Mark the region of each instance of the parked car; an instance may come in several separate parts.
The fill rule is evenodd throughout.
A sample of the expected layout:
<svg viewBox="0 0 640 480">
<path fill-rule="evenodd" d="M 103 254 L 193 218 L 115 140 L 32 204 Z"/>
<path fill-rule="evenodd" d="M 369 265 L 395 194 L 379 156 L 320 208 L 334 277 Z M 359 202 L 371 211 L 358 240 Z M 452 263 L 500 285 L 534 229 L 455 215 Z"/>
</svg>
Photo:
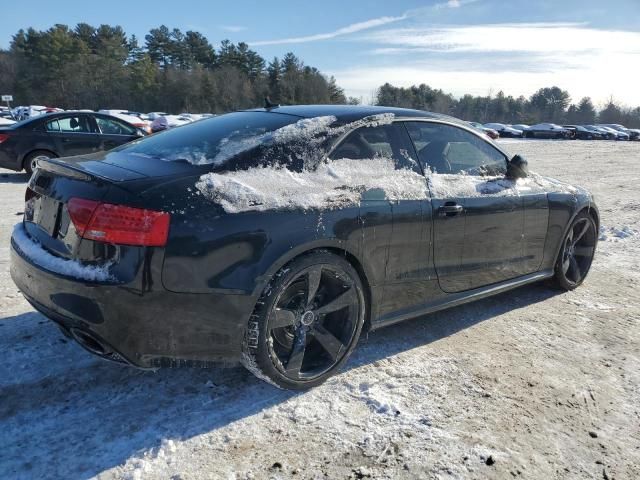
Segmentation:
<svg viewBox="0 0 640 480">
<path fill-rule="evenodd" d="M 608 134 L 602 130 L 590 125 L 582 125 L 582 127 L 592 133 L 594 139 L 597 140 L 603 140 L 608 138 Z"/>
<path fill-rule="evenodd" d="M 110 115 L 120 119 L 135 127 L 144 131 L 147 133 L 151 133 L 150 122 L 139 117 L 136 112 L 131 112 L 124 110 L 114 110 L 100 109 L 99 113 Z"/>
<path fill-rule="evenodd" d="M 151 122 L 150 129 L 152 133 L 154 133 L 171 128 L 187 124 L 193 122 L 192 118 L 181 115 L 180 116 L 174 115 L 165 115 L 163 116 L 158 116 Z"/>
<path fill-rule="evenodd" d="M 612 139 L 625 141 L 630 139 L 630 135 L 628 133 L 621 131 L 618 130 L 605 125 L 602 125 L 598 124 L 597 127 L 612 134 Z"/>
<path fill-rule="evenodd" d="M 80 112 L 69 111 L 38 116 L 4 127 L 0 127 L 0 167 L 17 171 L 24 170 L 31 175 L 39 159 L 71 156 L 107 150 L 144 136 L 145 132 L 116 117 L 92 112 Z"/>
<path fill-rule="evenodd" d="M 483 132 L 487 136 L 492 139 L 496 139 L 500 136 L 498 132 L 494 129 L 486 127 L 482 124 L 478 122 L 468 122 L 468 124 L 479 131 Z"/>
<path fill-rule="evenodd" d="M 629 132 L 631 136 L 630 139 L 632 140 L 639 141 L 640 139 L 640 129 L 628 129 L 628 133 Z"/>
<path fill-rule="evenodd" d="M 618 131 L 616 132 L 621 132 L 626 134 L 629 135 L 629 140 L 637 140 L 639 139 L 639 135 L 638 131 L 629 129 L 619 124 L 603 124 L 602 126 Z"/>
<path fill-rule="evenodd" d="M 60 112 L 64 110 L 57 108 L 38 105 L 32 105 L 28 106 L 21 106 L 17 107 L 13 110 L 13 114 L 16 120 L 20 121 L 49 113 Z"/>
<path fill-rule="evenodd" d="M 615 131 L 611 131 L 611 129 L 607 129 L 594 125 L 585 125 L 586 128 L 595 130 L 600 133 L 603 137 L 604 139 L 609 140 L 613 140 L 617 139 L 617 134 Z"/>
<path fill-rule="evenodd" d="M 330 105 L 277 107 L 230 113 L 166 131 L 101 154 L 42 161 L 28 184 L 23 222 L 12 233 L 10 270 L 13 280 L 31 304 L 92 353 L 111 360 L 140 367 L 240 361 L 258 377 L 284 388 L 303 389 L 318 385 L 343 366 L 363 332 L 546 279 L 569 291 L 579 286 L 588 274 L 598 239 L 599 215 L 589 192 L 538 176 L 527 178 L 526 160 L 516 154 L 513 158 L 467 124 L 447 116 L 406 109 Z"/>
<path fill-rule="evenodd" d="M 559 139 L 569 138 L 569 131 L 561 126 L 551 123 L 540 123 L 529 127 L 529 128 L 522 132 L 525 138 L 536 138 Z"/>
<path fill-rule="evenodd" d="M 569 131 L 569 136 L 571 139 L 590 140 L 602 139 L 602 135 L 587 128 L 579 125 L 563 125 L 563 127 Z"/>
<path fill-rule="evenodd" d="M 504 124 L 498 123 L 485 123 L 484 127 L 492 129 L 498 132 L 500 137 L 513 138 L 519 138 L 523 136 L 523 131 Z"/>
</svg>

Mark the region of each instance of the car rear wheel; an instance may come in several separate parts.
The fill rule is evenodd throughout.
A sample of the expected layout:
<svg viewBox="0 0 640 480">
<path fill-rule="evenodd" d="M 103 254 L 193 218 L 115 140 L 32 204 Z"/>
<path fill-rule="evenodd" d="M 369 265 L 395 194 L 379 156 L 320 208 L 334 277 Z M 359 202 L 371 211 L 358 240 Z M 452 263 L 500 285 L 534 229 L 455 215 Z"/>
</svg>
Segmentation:
<svg viewBox="0 0 640 480">
<path fill-rule="evenodd" d="M 585 279 L 591 266 L 595 251 L 598 235 L 595 222 L 591 216 L 585 212 L 581 212 L 573 221 L 564 238 L 558 258 L 556 262 L 554 280 L 556 285 L 566 290 L 572 290 L 578 287 Z"/>
<path fill-rule="evenodd" d="M 356 270 L 345 259 L 325 251 L 319 251 L 298 258 L 279 271 L 263 293 L 249 322 L 243 346 L 243 364 L 260 379 L 267 381 L 281 388 L 301 390 L 318 385 L 334 374 L 347 359 L 356 345 L 364 323 L 366 304 L 362 283 Z"/>
<path fill-rule="evenodd" d="M 27 155 L 23 163 L 24 168 L 25 172 L 31 175 L 37 166 L 37 161 L 40 159 L 48 159 L 53 158 L 56 156 L 50 152 L 44 151 L 34 151 Z"/>
</svg>

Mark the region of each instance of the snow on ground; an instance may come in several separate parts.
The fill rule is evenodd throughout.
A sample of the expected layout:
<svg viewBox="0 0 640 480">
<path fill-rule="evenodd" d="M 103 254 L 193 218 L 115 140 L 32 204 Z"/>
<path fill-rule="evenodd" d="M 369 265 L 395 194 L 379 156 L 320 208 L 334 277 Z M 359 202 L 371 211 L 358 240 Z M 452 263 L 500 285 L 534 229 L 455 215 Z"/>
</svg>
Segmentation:
<svg viewBox="0 0 640 480">
<path fill-rule="evenodd" d="M 0 478 L 200 479 L 291 478 L 430 478 L 640 479 L 640 295 L 640 200 L 638 196 L 640 144 L 623 142 L 507 141 L 504 148 L 527 156 L 532 170 L 591 188 L 601 211 L 604 236 L 587 283 L 573 293 L 561 293 L 540 284 L 380 330 L 364 337 L 344 371 L 319 388 L 303 393 L 281 392 L 240 369 L 170 369 L 146 373 L 97 359 L 63 337 L 54 326 L 32 310 L 16 290 L 8 275 L 9 236 L 23 209 L 26 175 L 0 170 L 0 348 L 4 356 L 0 371 Z"/>
</svg>

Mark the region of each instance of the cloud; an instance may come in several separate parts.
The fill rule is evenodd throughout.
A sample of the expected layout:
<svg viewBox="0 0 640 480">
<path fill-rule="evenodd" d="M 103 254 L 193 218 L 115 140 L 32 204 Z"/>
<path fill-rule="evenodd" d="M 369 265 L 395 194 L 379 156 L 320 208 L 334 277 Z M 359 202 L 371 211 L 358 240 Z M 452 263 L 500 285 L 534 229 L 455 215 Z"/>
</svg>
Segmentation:
<svg viewBox="0 0 640 480">
<path fill-rule="evenodd" d="M 248 28 L 244 26 L 232 25 L 219 25 L 219 28 L 225 31 L 230 32 L 238 32 L 243 31 L 247 29 Z"/>
<path fill-rule="evenodd" d="M 376 53 L 383 53 L 450 52 L 553 52 L 612 51 L 640 51 L 640 32 L 618 31 L 595 29 L 579 23 L 525 23 L 517 24 L 507 23 L 501 24 L 473 25 L 417 28 L 387 29 L 370 34 L 360 39 L 385 46 Z"/>
<path fill-rule="evenodd" d="M 390 16 L 386 16 L 355 23 L 331 32 L 316 34 L 307 36 L 250 42 L 251 46 L 261 46 L 287 44 L 305 43 L 326 40 L 362 31 L 400 21 L 408 18 L 406 13 L 405 15 L 394 17 Z"/>
<path fill-rule="evenodd" d="M 460 8 L 461 6 L 477 2 L 478 0 L 448 0 L 448 1 L 440 3 L 435 4 L 434 7 L 435 9 L 454 8 Z"/>
<path fill-rule="evenodd" d="M 366 66 L 331 72 L 350 96 L 370 95 L 375 88 L 386 82 L 401 86 L 423 83 L 459 95 L 468 93 L 485 96 L 490 89 L 514 95 L 529 95 L 542 86 L 557 85 L 568 90 L 575 100 L 590 94 L 598 102 L 604 102 L 611 94 L 631 105 L 640 105 L 640 91 L 637 87 L 636 66 L 640 64 L 640 32 L 597 29 L 582 23 L 506 23 L 500 24 L 446 26 L 430 25 L 421 27 L 384 29 L 362 35 L 359 39 L 373 45 Z"/>
</svg>

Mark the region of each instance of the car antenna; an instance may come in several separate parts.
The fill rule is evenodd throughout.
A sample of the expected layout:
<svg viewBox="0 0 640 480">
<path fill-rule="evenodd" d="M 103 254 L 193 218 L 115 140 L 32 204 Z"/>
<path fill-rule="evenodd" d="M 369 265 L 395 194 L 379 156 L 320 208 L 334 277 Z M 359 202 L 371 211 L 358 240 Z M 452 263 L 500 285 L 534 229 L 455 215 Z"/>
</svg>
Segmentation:
<svg viewBox="0 0 640 480">
<path fill-rule="evenodd" d="M 264 99 L 265 105 L 264 109 L 270 109 L 279 107 L 281 105 L 274 103 L 273 104 L 268 96 L 267 95 Z"/>
</svg>

